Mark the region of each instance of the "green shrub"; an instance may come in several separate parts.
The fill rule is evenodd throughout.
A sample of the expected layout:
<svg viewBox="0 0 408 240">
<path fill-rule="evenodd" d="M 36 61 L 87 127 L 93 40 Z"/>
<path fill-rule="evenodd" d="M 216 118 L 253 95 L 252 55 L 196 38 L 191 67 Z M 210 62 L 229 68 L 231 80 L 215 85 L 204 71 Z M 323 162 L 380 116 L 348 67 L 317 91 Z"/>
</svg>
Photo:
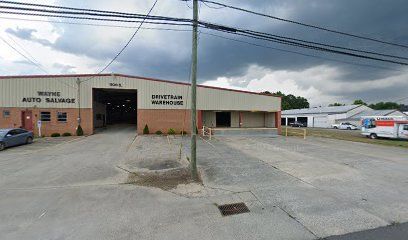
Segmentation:
<svg viewBox="0 0 408 240">
<path fill-rule="evenodd" d="M 162 131 L 159 130 L 155 132 L 155 134 L 160 135 L 164 134 L 162 132 Z"/>
<path fill-rule="evenodd" d="M 72 134 L 68 132 L 66 132 L 61 135 L 65 137 L 72 136 Z"/>
<path fill-rule="evenodd" d="M 78 125 L 77 129 L 76 130 L 76 135 L 79 136 L 83 136 L 84 134 L 83 130 L 81 126 L 82 125 Z"/>
<path fill-rule="evenodd" d="M 149 129 L 147 124 L 146 124 L 143 130 L 143 134 L 149 134 Z"/>
<path fill-rule="evenodd" d="M 181 131 L 180 134 L 183 135 L 187 135 L 187 132 L 185 131 Z"/>
<path fill-rule="evenodd" d="M 173 128 L 172 128 L 168 129 L 167 135 L 168 133 L 168 135 L 172 135 L 176 134 L 176 132 Z"/>
<path fill-rule="evenodd" d="M 53 133 L 52 132 L 51 137 L 59 137 L 62 135 L 59 133 Z"/>
</svg>

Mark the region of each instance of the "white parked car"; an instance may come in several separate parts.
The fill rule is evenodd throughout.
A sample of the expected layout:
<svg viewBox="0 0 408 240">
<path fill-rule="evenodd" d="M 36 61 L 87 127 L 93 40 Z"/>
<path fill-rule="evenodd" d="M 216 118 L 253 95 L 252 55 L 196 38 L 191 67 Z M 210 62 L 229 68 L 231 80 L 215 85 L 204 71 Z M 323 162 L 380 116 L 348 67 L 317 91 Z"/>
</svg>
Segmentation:
<svg viewBox="0 0 408 240">
<path fill-rule="evenodd" d="M 345 123 L 335 124 L 332 125 L 332 128 L 336 129 L 349 130 L 357 130 L 358 128 L 358 127 L 350 123 L 346 122 Z"/>
</svg>

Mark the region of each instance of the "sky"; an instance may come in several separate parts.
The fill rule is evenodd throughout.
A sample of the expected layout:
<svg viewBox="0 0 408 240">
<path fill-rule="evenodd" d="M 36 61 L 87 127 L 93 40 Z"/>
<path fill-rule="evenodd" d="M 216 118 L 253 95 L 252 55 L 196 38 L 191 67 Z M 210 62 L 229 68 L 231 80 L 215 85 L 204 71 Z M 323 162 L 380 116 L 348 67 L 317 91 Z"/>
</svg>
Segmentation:
<svg viewBox="0 0 408 240">
<path fill-rule="evenodd" d="M 280 92 L 306 97 L 313 106 L 323 106 L 336 102 L 350 104 L 356 99 L 362 99 L 369 103 L 384 101 L 396 101 L 408 96 L 408 67 L 404 66 L 331 54 L 236 36 L 200 28 L 198 55 L 198 80 L 200 84 L 260 92 L 261 91 Z M 0 19 L 0 36 L 16 49 L 40 65 L 42 69 L 37 68 L 0 39 L 0 75 L 95 73 L 101 71 L 128 41 L 138 24 L 125 24 L 1 14 Z M 408 3 L 404 0 L 329 0 L 250 0 L 215 0 L 266 14 L 392 42 L 408 45 L 408 33 L 407 29 L 408 15 Z M 144 24 L 129 46 L 105 72 L 111 72 L 185 82 L 189 81 L 191 61 L 191 27 L 172 26 L 168 27 L 186 31 L 172 31 L 150 28 L 162 28 L 166 26 Z M 331 44 L 358 49 L 408 57 L 408 48 L 397 47 L 339 35 L 296 25 L 216 6 L 200 4 L 199 15 L 201 20 L 214 23 Z M 89 1 L 49 0 L 33 1 L 25 0 L 19 2 L 28 2 L 146 14 L 152 5 L 154 0 Z M 188 18 L 192 17 L 191 3 L 174 0 L 159 0 L 151 15 L 157 15 Z M 127 27 L 98 26 L 67 24 L 72 23 L 121 25 Z M 225 37 L 266 46 L 261 47 L 224 38 Z M 408 97 L 399 102 L 408 104 Z M 24 21 L 20 18 L 35 20 L 37 21 Z"/>
</svg>

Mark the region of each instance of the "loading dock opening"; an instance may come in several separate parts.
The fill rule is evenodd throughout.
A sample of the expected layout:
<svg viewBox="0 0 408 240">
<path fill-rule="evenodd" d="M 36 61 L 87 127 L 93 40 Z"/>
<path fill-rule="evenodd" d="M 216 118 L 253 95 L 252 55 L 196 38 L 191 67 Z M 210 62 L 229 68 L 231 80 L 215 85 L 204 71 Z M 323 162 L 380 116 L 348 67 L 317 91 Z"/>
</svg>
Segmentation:
<svg viewBox="0 0 408 240">
<path fill-rule="evenodd" d="M 297 120 L 299 122 L 305 124 L 305 126 L 308 126 L 308 118 L 306 117 L 298 117 Z"/>
<path fill-rule="evenodd" d="M 216 127 L 231 127 L 231 112 L 216 112 Z"/>
<path fill-rule="evenodd" d="M 94 128 L 104 127 L 108 125 L 118 124 L 122 123 L 131 124 L 137 124 L 137 90 L 129 90 L 107 89 L 93 89 L 93 106 Z"/>
</svg>

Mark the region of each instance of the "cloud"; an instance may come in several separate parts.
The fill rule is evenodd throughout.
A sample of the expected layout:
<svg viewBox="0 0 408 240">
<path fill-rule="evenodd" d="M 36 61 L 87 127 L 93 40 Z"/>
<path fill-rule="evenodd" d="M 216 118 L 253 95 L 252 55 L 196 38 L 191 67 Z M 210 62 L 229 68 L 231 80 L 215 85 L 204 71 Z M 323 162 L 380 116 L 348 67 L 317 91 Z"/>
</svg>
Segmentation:
<svg viewBox="0 0 408 240">
<path fill-rule="evenodd" d="M 32 34 L 37 31 L 36 29 L 22 28 L 17 27 L 16 29 L 8 28 L 4 31 L 11 34 L 19 38 L 27 40 L 32 40 L 33 37 Z"/>
<path fill-rule="evenodd" d="M 370 100 L 390 98 L 401 98 L 406 96 L 406 89 L 403 83 L 407 70 L 396 65 L 324 53 L 217 32 L 206 29 L 200 29 L 199 42 L 199 82 L 220 84 L 235 88 L 248 89 L 279 89 L 286 93 L 296 93 L 310 98 L 312 102 L 351 101 L 355 97 Z M 30 22 L 3 20 L 0 26 L 0 34 L 7 33 L 21 40 L 25 47 L 44 65 L 54 73 L 76 72 L 81 73 L 95 73 L 104 67 L 121 49 L 135 30 L 134 28 L 102 27 L 69 24 Z M 405 0 L 384 1 L 376 0 L 345 1 L 341 0 L 311 0 L 307 1 L 295 0 L 224 0 L 225 3 L 268 14 L 352 33 L 408 45 L 408 33 L 405 29 L 408 18 Z M 116 72 L 188 82 L 191 62 L 191 32 L 185 32 L 150 29 L 141 29 L 121 56 L 108 68 L 106 72 Z M 405 56 L 407 52 L 399 48 L 332 34 L 224 8 L 214 9 L 200 4 L 200 20 L 227 25 L 342 46 Z M 119 2 L 106 0 L 92 1 L 42 0 L 46 3 L 75 7 L 105 9 L 116 11 L 146 13 L 153 2 L 146 0 L 142 1 L 124 0 Z M 159 1 L 152 14 L 157 15 L 191 18 L 192 10 L 182 1 Z M 3 60 L 9 65 L 17 59 L 16 54 L 0 44 L 0 50 L 5 53 Z M 10 74 L 19 74 L 27 71 L 26 65 L 20 65 L 22 69 L 15 67 L 1 71 Z M 74 23 L 113 24 L 112 23 L 68 20 L 60 20 Z M 144 28 L 182 28 L 178 27 L 143 24 Z M 225 37 L 260 45 L 264 47 L 229 40 Z M 136 28 L 137 24 L 115 24 Z M 58 21 L 57 19 L 37 18 L 37 19 Z M 220 35 L 215 37 L 207 33 Z"/>
<path fill-rule="evenodd" d="M 252 65 L 247 68 L 245 75 L 238 77 L 220 77 L 215 80 L 207 81 L 203 83 L 205 85 L 238 89 L 244 89 L 257 92 L 267 91 L 274 92 L 281 91 L 287 94 L 291 94 L 303 96 L 307 98 L 313 106 L 320 105 L 325 105 L 335 102 L 340 102 L 350 104 L 356 99 L 363 99 L 369 102 L 397 100 L 398 96 L 408 92 L 408 86 L 405 84 L 408 78 L 408 70 L 397 75 L 371 80 L 367 80 L 355 79 L 353 83 L 341 81 L 343 74 L 340 68 L 325 65 L 321 65 L 297 71 L 279 70 L 273 70 L 255 65 Z M 375 92 L 381 92 L 381 95 L 374 95 Z M 398 90 L 394 86 L 399 86 Z M 245 84 L 241 83 L 245 80 Z"/>
<path fill-rule="evenodd" d="M 62 74 L 63 73 L 67 73 L 65 74 L 71 73 L 75 73 L 75 68 L 76 68 L 75 66 L 67 65 L 59 63 L 54 63 L 53 66 L 54 67 L 60 70 Z"/>
<path fill-rule="evenodd" d="M 50 41 L 46 39 L 38 38 L 33 34 L 37 32 L 37 30 L 35 29 L 25 28 L 21 28 L 17 27 L 16 29 L 8 28 L 4 31 L 19 38 L 24 40 L 28 40 L 39 43 L 44 46 L 53 46 L 53 45 Z"/>
</svg>

